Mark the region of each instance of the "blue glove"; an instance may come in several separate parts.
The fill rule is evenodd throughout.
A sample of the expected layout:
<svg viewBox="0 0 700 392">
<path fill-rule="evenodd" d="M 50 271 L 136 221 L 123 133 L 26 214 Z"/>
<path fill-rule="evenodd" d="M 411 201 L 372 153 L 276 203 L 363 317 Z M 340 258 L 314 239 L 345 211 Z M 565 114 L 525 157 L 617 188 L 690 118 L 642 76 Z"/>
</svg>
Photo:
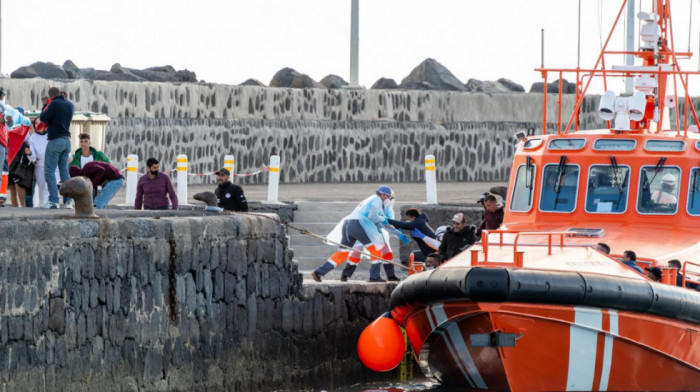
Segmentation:
<svg viewBox="0 0 700 392">
<path fill-rule="evenodd" d="M 400 241 L 404 244 L 408 244 L 410 241 L 408 237 L 405 234 L 401 233 L 400 233 L 398 237 Z"/>
<path fill-rule="evenodd" d="M 421 231 L 417 229 L 413 229 L 410 233 L 412 237 L 413 237 L 416 239 L 421 239 L 425 238 L 425 234 L 421 232 Z"/>
</svg>

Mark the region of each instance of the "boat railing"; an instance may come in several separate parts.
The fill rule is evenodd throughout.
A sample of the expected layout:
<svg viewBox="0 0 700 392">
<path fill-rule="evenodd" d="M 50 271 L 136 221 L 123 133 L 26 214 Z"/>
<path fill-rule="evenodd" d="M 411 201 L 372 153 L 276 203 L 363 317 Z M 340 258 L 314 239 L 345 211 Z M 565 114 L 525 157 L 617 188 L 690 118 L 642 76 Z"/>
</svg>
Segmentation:
<svg viewBox="0 0 700 392">
<path fill-rule="evenodd" d="M 690 265 L 698 267 L 700 267 L 700 264 L 689 261 L 685 261 L 683 264 L 682 271 L 682 283 L 681 287 L 686 287 L 686 281 L 693 284 L 693 285 L 697 285 L 700 284 L 700 281 L 691 279 L 688 279 L 687 274 L 687 266 Z"/>
<path fill-rule="evenodd" d="M 522 236 L 547 236 L 547 241 L 548 255 L 552 254 L 553 237 L 559 236 L 559 247 L 564 247 L 564 237 L 573 236 L 577 233 L 571 232 L 525 232 L 513 230 L 482 230 L 481 249 L 484 255 L 484 259 L 479 261 L 479 250 L 474 248 L 471 252 L 471 265 L 474 266 L 480 265 L 505 266 L 523 267 L 524 251 L 518 249 L 518 242 Z M 514 234 L 515 236 L 512 244 L 513 248 L 513 262 L 489 262 L 488 258 L 489 238 L 489 234 L 498 234 L 499 238 L 498 242 L 498 246 L 504 246 L 503 237 L 504 234 Z"/>
</svg>

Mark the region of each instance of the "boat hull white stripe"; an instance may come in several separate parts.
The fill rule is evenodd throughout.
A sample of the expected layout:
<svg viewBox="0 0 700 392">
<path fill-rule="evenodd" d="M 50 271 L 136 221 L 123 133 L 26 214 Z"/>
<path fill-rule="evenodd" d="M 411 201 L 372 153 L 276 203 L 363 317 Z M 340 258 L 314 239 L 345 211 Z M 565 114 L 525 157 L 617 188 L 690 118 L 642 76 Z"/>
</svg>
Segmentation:
<svg viewBox="0 0 700 392">
<path fill-rule="evenodd" d="M 476 366 L 470 354 L 458 325 L 454 322 L 449 322 L 446 328 L 450 339 L 454 345 L 456 351 L 459 355 L 459 359 L 466 368 L 476 387 L 480 389 L 488 389 Z"/>
<path fill-rule="evenodd" d="M 609 379 L 612 360 L 612 356 L 614 337 L 618 335 L 618 315 L 616 310 L 608 310 L 610 328 L 608 333 L 606 334 L 604 344 L 603 361 L 599 391 L 607 391 Z"/>
<path fill-rule="evenodd" d="M 571 391 L 592 390 L 595 371 L 598 332 L 602 327 L 602 312 L 598 309 L 582 307 L 575 307 L 575 322 L 570 327 L 569 356 L 567 383 L 567 391 Z"/>
<path fill-rule="evenodd" d="M 439 332 L 450 352 L 454 361 L 472 388 L 487 389 L 487 386 L 482 377 L 471 356 L 458 325 L 454 322 L 448 322 L 445 328 L 447 335 L 441 331 Z M 449 320 L 444 310 L 443 303 L 429 307 L 428 319 L 433 330 Z M 434 317 L 435 325 L 432 324 Z"/>
</svg>

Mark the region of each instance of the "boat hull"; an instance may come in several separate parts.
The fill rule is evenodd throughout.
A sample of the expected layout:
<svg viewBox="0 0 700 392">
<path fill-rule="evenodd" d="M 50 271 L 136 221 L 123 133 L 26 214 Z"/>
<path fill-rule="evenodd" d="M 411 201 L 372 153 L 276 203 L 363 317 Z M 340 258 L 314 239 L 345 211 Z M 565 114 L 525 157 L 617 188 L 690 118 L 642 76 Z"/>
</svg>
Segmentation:
<svg viewBox="0 0 700 392">
<path fill-rule="evenodd" d="M 578 306 L 541 304 L 474 302 L 467 300 L 457 300 L 396 309 L 398 318 L 403 319 L 406 331 L 424 373 L 448 386 L 477 390 L 510 391 L 671 391 L 697 390 L 700 386 L 700 338 L 696 325 L 661 317 L 617 310 Z"/>
</svg>

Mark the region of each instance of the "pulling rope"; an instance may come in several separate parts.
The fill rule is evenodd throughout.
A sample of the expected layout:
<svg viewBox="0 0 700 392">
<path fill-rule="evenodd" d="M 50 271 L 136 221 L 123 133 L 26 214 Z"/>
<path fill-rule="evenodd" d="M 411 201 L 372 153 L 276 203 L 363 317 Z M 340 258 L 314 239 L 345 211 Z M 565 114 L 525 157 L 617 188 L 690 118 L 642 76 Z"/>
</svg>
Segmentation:
<svg viewBox="0 0 700 392">
<path fill-rule="evenodd" d="M 351 247 L 329 240 L 322 236 L 305 229 L 297 227 L 291 224 L 283 222 L 281 220 L 259 213 L 249 212 L 221 211 L 233 215 L 239 214 L 242 215 L 249 215 L 261 217 L 277 223 L 284 227 L 293 229 L 303 234 L 322 240 L 327 243 L 346 249 L 356 251 L 362 255 L 369 257 L 371 259 L 377 258 L 363 250 L 359 251 Z M 380 259 L 385 262 L 406 270 L 410 270 L 410 268 L 398 263 L 388 260 Z"/>
</svg>

